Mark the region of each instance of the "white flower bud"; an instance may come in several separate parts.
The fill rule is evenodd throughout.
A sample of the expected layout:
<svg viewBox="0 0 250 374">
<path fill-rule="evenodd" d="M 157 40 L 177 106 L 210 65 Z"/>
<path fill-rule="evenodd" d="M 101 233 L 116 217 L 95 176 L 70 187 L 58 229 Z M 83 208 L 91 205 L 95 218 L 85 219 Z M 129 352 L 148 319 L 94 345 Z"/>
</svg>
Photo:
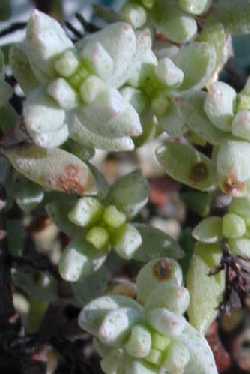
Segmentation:
<svg viewBox="0 0 250 374">
<path fill-rule="evenodd" d="M 161 59 L 155 69 L 156 74 L 160 81 L 170 87 L 177 87 L 181 85 L 184 79 L 184 74 L 182 70 L 176 66 L 170 58 L 166 57 L 162 59 Z"/>
<path fill-rule="evenodd" d="M 72 282 L 76 282 L 80 277 L 82 273 L 83 268 L 88 264 L 88 260 L 86 256 L 80 253 L 75 249 L 74 248 L 70 248 L 65 250 L 61 258 L 59 265 L 59 271 L 62 278 L 67 281 Z"/>
<path fill-rule="evenodd" d="M 64 78 L 59 78 L 49 84 L 48 89 L 48 94 L 52 97 L 53 97 L 60 107 L 66 110 L 70 110 L 78 106 L 78 100 L 76 92 L 75 92 L 67 82 Z"/>
<path fill-rule="evenodd" d="M 83 227 L 95 222 L 97 218 L 101 215 L 102 211 L 102 207 L 100 203 L 97 198 L 91 197 L 84 197 L 79 199 L 74 207 L 70 212 L 68 216 L 71 221 L 75 224 Z"/>
</svg>

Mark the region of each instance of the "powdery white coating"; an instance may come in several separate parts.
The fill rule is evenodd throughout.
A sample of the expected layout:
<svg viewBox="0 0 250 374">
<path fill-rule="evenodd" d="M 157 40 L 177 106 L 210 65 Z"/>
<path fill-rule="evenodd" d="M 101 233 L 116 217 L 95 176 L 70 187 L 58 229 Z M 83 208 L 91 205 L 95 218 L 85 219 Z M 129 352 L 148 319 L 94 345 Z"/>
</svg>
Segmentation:
<svg viewBox="0 0 250 374">
<path fill-rule="evenodd" d="M 57 148 L 58 147 L 62 144 L 68 139 L 69 135 L 68 125 L 65 123 L 63 126 L 58 129 L 53 131 L 43 132 L 30 131 L 29 133 L 32 137 L 34 143 L 38 146 L 42 148 L 49 149 Z"/>
<path fill-rule="evenodd" d="M 136 52 L 136 37 L 134 32 L 132 26 L 127 23 L 122 22 L 119 22 L 106 26 L 104 29 L 86 37 L 78 43 L 78 47 L 82 52 L 82 56 L 84 56 L 84 50 L 88 50 L 89 46 L 98 43 L 103 47 L 113 61 L 113 68 L 110 72 L 106 77 L 105 81 L 111 86 L 115 87 L 119 87 L 123 85 L 128 78 L 128 72 Z"/>
<path fill-rule="evenodd" d="M 145 23 L 147 19 L 147 15 L 146 11 L 142 6 L 134 4 L 126 4 L 122 11 L 122 14 L 126 21 L 132 24 L 133 27 L 137 29 L 137 28 L 141 28 Z"/>
<path fill-rule="evenodd" d="M 94 70 L 97 75 L 104 80 L 106 80 L 112 73 L 114 67 L 113 64 L 113 60 L 112 58 L 107 51 L 102 45 L 101 43 L 96 41 L 97 42 L 90 43 L 86 45 L 86 47 L 81 50 L 81 58 L 86 59 L 91 63 Z"/>
<path fill-rule="evenodd" d="M 128 259 L 132 258 L 137 249 L 139 248 L 142 243 L 142 238 L 138 230 L 132 225 L 131 224 L 127 224 L 124 230 L 123 234 L 118 243 L 116 243 L 114 250 L 123 258 Z"/>
<path fill-rule="evenodd" d="M 236 92 L 232 87 L 227 84 L 223 82 L 217 81 L 210 85 L 209 86 L 204 105 L 205 112 L 213 124 L 219 129 L 230 132 L 232 129 L 232 122 L 235 110 Z"/>
<path fill-rule="evenodd" d="M 174 337 L 179 336 L 183 331 L 185 327 L 186 322 L 184 317 L 180 316 L 178 316 L 175 314 L 164 308 L 155 308 L 157 309 L 152 309 L 147 312 L 146 316 L 147 322 L 161 334 L 163 334 L 167 336 Z"/>
<path fill-rule="evenodd" d="M 70 77 L 77 69 L 79 65 L 79 61 L 76 56 L 74 52 L 71 50 L 66 50 L 57 60 L 56 58 L 54 65 L 55 69 L 58 73 L 64 77 Z"/>
<path fill-rule="evenodd" d="M 34 72 L 39 80 L 43 80 L 43 78 L 47 78 L 53 74 L 53 68 L 50 61 L 56 56 L 64 51 L 73 47 L 73 44 L 60 25 L 56 20 L 37 10 L 35 10 L 30 19 L 27 27 L 26 38 L 24 43 L 26 52 Z"/>
</svg>

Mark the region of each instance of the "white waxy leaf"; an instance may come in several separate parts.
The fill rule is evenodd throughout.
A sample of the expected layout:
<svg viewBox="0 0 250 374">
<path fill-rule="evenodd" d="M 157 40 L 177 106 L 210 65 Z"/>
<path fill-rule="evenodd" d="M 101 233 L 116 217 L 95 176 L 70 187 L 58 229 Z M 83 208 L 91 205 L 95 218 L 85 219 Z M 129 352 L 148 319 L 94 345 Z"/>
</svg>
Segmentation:
<svg viewBox="0 0 250 374">
<path fill-rule="evenodd" d="M 83 125 L 80 119 L 75 115 L 70 127 L 70 135 L 76 142 L 85 146 L 94 147 L 98 149 L 102 149 L 110 151 L 130 151 L 134 149 L 134 144 L 131 138 L 127 136 L 120 137 L 116 138 L 110 138 L 106 136 L 102 136 L 97 134 L 98 133 L 93 132 Z"/>
<path fill-rule="evenodd" d="M 52 132 L 58 130 L 63 126 L 65 119 L 65 111 L 61 108 L 41 89 L 36 90 L 31 92 L 27 98 L 24 104 L 24 110 L 23 108 L 25 125 L 27 129 L 31 134 L 31 137 L 33 132 L 39 133 L 48 132 Z"/>
<path fill-rule="evenodd" d="M 238 113 L 237 113 L 233 121 L 232 126 L 232 132 L 235 136 L 240 138 L 244 140 L 250 141 L 250 111 L 242 111 Z"/>
<path fill-rule="evenodd" d="M 73 47 L 73 44 L 67 36 L 63 29 L 56 20 L 37 10 L 35 10 L 30 19 L 27 27 L 26 38 L 24 44 L 26 52 L 33 70 L 38 79 L 42 81 L 52 76 L 54 71 L 53 60 L 54 57 Z"/>
<path fill-rule="evenodd" d="M 128 307 L 122 307 L 111 311 L 107 313 L 101 324 L 98 332 L 98 336 L 101 342 L 111 346 L 121 344 L 127 336 L 130 329 L 133 325 L 140 321 L 142 314 L 136 308 Z"/>
<path fill-rule="evenodd" d="M 30 131 L 30 134 L 34 143 L 38 146 L 42 148 L 51 149 L 56 148 L 60 146 L 68 139 L 69 133 L 68 127 L 67 124 L 65 124 L 57 130 L 52 131 L 42 132 Z"/>
<path fill-rule="evenodd" d="M 93 45 L 100 44 L 111 58 L 113 62 L 113 68 L 110 73 L 105 79 L 108 84 L 114 87 L 119 87 L 123 85 L 128 78 L 128 72 L 131 63 L 136 52 L 136 37 L 132 27 L 130 24 L 122 22 L 118 22 L 107 26 L 104 29 L 86 37 L 78 43 L 78 46 L 82 51 L 84 57 L 84 50 L 91 49 Z"/>
<path fill-rule="evenodd" d="M 98 298 L 94 300 L 89 303 L 84 307 L 79 315 L 78 322 L 80 327 L 90 333 L 96 336 L 98 335 L 99 328 L 103 320 L 107 313 L 113 310 L 117 310 L 119 308 L 130 308 L 137 309 L 138 313 L 142 313 L 143 311 L 142 307 L 134 300 L 130 298 L 124 296 L 116 295 L 112 295 L 108 296 L 103 296 Z"/>
<path fill-rule="evenodd" d="M 138 358 L 142 358 L 146 357 L 149 353 L 151 349 L 151 334 L 148 329 L 147 329 L 142 325 L 135 325 L 132 329 L 130 335 L 126 344 L 125 348 L 127 352 L 130 356 Z"/>
<path fill-rule="evenodd" d="M 166 357 L 162 365 L 162 369 L 165 370 L 170 373 L 185 373 L 185 368 L 188 363 L 190 359 L 190 355 L 189 351 L 183 343 L 179 341 L 173 341 L 167 351 Z"/>
<path fill-rule="evenodd" d="M 205 101 L 205 106 L 204 104 L 205 111 L 212 123 L 218 128 L 224 131 L 232 131 L 232 123 L 234 114 L 236 99 L 236 91 L 232 87 L 227 84 L 223 82 L 217 81 L 210 85 L 209 86 L 207 95 Z"/>
<path fill-rule="evenodd" d="M 150 297 L 152 292 L 161 284 L 166 284 L 180 286 L 182 285 L 183 278 L 182 275 L 182 271 L 179 265 L 175 260 L 167 258 L 161 258 L 159 259 L 155 259 L 146 264 L 140 271 L 137 276 L 136 280 L 137 290 L 137 296 L 138 300 L 142 303 L 146 303 Z"/>
<path fill-rule="evenodd" d="M 170 87 L 175 87 L 181 85 L 184 79 L 184 74 L 182 70 L 178 68 L 170 58 L 166 57 L 162 59 L 161 59 L 155 69 L 157 77 L 161 80 L 160 81 Z"/>
<path fill-rule="evenodd" d="M 147 104 L 147 100 L 145 97 L 145 96 L 142 91 L 129 86 L 126 86 L 120 90 L 121 93 L 125 100 L 133 106 L 138 114 L 141 114 L 146 108 Z"/>
<path fill-rule="evenodd" d="M 240 141 L 230 141 L 226 142 L 220 146 L 217 155 L 217 171 L 219 182 L 224 192 L 234 195 L 232 196 L 240 196 L 245 193 L 246 186 L 246 182 L 250 177 L 250 170 L 249 166 L 250 158 L 250 144 L 246 142 Z"/>
<path fill-rule="evenodd" d="M 142 238 L 139 232 L 134 226 L 130 224 L 127 224 L 119 230 L 122 231 L 118 233 L 118 238 L 115 243 L 114 248 L 117 253 L 123 258 L 128 260 L 132 258 L 134 254 L 138 249 L 142 243 Z"/>
<path fill-rule="evenodd" d="M 188 350 L 190 354 L 190 359 L 185 368 L 184 374 L 218 374 L 217 368 L 213 354 L 205 338 L 201 335 L 191 326 L 186 322 L 185 328 L 183 332 L 180 336 L 175 339 L 181 342 Z"/>
<path fill-rule="evenodd" d="M 208 10 L 212 3 L 212 0 L 179 0 L 179 4 L 182 9 L 186 12 L 190 13 L 194 15 L 200 15 Z"/>
<path fill-rule="evenodd" d="M 165 308 L 174 313 L 181 315 L 186 311 L 189 305 L 190 300 L 190 296 L 188 291 L 186 288 L 175 285 L 159 284 L 150 294 L 146 301 L 145 308 L 148 310 L 154 308 Z"/>
<path fill-rule="evenodd" d="M 67 82 L 67 81 L 62 78 L 59 78 L 49 84 L 48 89 L 48 93 L 57 103 L 60 107 L 66 110 L 70 110 L 78 106 L 78 101 L 77 94 Z"/>
<path fill-rule="evenodd" d="M 222 239 L 222 218 L 220 217 L 213 216 L 206 218 L 203 220 L 197 225 L 193 231 L 193 236 L 195 239 L 204 243 L 215 243 Z"/>
<path fill-rule="evenodd" d="M 178 316 L 174 313 L 171 312 L 164 308 L 154 308 L 156 309 L 152 309 L 147 312 L 146 318 L 149 324 L 161 334 L 172 337 L 179 336 L 183 331 L 185 327 L 186 322 L 184 317 L 180 316 Z"/>
<path fill-rule="evenodd" d="M 107 51 L 99 42 L 95 42 L 97 43 L 90 43 L 86 45 L 86 47 L 81 50 L 81 57 L 85 60 L 86 60 L 91 64 L 93 69 L 98 76 L 104 80 L 106 80 L 112 74 L 113 68 L 113 60 L 112 58 Z"/>
<path fill-rule="evenodd" d="M 145 24 L 147 18 L 147 14 L 145 10 L 142 6 L 134 4 L 126 4 L 122 11 L 122 15 L 126 21 L 132 24 L 132 25 L 135 29 L 140 28 Z"/>
<path fill-rule="evenodd" d="M 46 150 L 35 146 L 26 146 L 9 149 L 4 152 L 6 156 L 17 171 L 24 175 L 29 179 L 37 183 L 50 190 L 56 190 L 68 193 L 76 193 L 81 195 L 88 191 L 93 181 L 86 165 L 77 157 L 61 149 Z"/>
<path fill-rule="evenodd" d="M 54 65 L 55 69 L 58 73 L 64 77 L 70 77 L 77 69 L 79 65 L 79 63 L 78 59 L 75 54 L 72 50 L 66 50 L 60 57 L 55 60 Z"/>
<path fill-rule="evenodd" d="M 100 203 L 97 198 L 91 197 L 84 197 L 79 199 L 74 207 L 70 212 L 68 216 L 71 221 L 77 225 L 82 226 L 86 226 L 94 222 L 100 216 L 102 211 L 102 207 Z"/>
<path fill-rule="evenodd" d="M 142 129 L 139 117 L 132 105 L 128 104 L 122 96 L 116 89 L 108 89 L 101 91 L 94 101 L 80 109 L 79 110 L 77 115 L 83 126 L 87 127 L 89 131 L 92 131 L 98 135 L 105 136 L 103 137 L 117 138 L 125 136 L 138 136 L 142 133 Z"/>
</svg>

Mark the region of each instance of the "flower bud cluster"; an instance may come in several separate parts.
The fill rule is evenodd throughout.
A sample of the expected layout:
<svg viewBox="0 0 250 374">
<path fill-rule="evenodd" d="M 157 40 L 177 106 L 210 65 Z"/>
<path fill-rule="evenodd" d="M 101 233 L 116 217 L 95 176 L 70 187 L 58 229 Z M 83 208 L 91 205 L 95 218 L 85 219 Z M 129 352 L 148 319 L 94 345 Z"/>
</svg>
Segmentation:
<svg viewBox="0 0 250 374">
<path fill-rule="evenodd" d="M 137 293 L 137 300 L 122 296 L 112 294 L 98 298 L 85 306 L 79 316 L 79 326 L 95 337 L 96 347 L 102 358 L 101 366 L 105 374 L 118 373 L 131 374 L 184 373 L 188 372 L 217 373 L 211 352 L 204 338 L 200 335 L 188 324 L 183 315 L 189 304 L 189 292 L 183 287 L 182 272 L 177 262 L 166 258 L 160 258 L 152 261 L 142 268 L 136 279 Z"/>
</svg>

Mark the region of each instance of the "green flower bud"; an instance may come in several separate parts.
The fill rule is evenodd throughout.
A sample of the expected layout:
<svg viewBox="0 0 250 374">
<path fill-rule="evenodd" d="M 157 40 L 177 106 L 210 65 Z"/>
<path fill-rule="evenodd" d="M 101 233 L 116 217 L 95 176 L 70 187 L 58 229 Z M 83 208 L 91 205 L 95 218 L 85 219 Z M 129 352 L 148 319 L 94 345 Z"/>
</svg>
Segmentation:
<svg viewBox="0 0 250 374">
<path fill-rule="evenodd" d="M 238 238 L 244 235 L 246 231 L 246 227 L 245 222 L 241 217 L 233 213 L 227 213 L 223 218 L 223 235 L 227 238 Z"/>
<path fill-rule="evenodd" d="M 170 339 L 169 337 L 163 335 L 156 332 L 153 332 L 152 335 L 152 345 L 153 349 L 157 350 L 158 351 L 164 352 L 169 345 L 171 340 Z"/>
<path fill-rule="evenodd" d="M 87 226 L 96 222 L 101 215 L 102 211 L 102 207 L 100 203 L 97 198 L 91 197 L 84 197 L 80 199 L 79 199 L 74 207 L 70 212 L 68 216 L 70 220 L 74 223 L 79 226 Z"/>
<path fill-rule="evenodd" d="M 207 95 L 205 101 L 205 109 L 206 113 L 213 124 L 218 128 L 224 131 L 231 131 L 235 105 L 236 101 L 236 91 L 232 87 L 227 84 L 223 82 L 215 82 L 209 86 Z"/>
<path fill-rule="evenodd" d="M 125 214 L 118 210 L 114 205 L 110 205 L 104 209 L 103 216 L 103 221 L 109 226 L 113 228 L 117 228 L 124 224 L 126 222 L 126 218 Z"/>
</svg>

